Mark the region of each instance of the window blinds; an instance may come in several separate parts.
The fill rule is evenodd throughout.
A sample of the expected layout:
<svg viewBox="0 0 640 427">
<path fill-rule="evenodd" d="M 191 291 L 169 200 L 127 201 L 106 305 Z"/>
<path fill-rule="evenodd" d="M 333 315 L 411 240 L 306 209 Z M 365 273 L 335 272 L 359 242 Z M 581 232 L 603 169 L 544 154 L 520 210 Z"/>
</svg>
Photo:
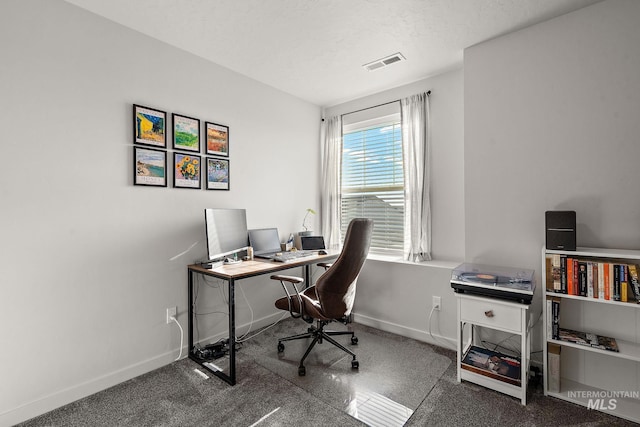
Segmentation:
<svg viewBox="0 0 640 427">
<path fill-rule="evenodd" d="M 341 227 L 343 237 L 351 218 L 366 217 L 374 220 L 374 229 L 372 237 L 371 251 L 378 253 L 393 253 L 402 252 L 404 237 L 404 202 L 401 128 L 399 116 L 393 115 L 393 120 L 383 124 L 378 124 L 345 133 L 343 139 L 341 217 Z"/>
</svg>

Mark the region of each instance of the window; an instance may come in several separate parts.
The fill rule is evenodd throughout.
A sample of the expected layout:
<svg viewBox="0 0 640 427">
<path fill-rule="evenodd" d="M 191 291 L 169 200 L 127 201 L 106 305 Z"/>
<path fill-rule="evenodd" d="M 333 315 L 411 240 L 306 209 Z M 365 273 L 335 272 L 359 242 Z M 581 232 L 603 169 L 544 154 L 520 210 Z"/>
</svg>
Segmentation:
<svg viewBox="0 0 640 427">
<path fill-rule="evenodd" d="M 371 119 L 349 123 L 345 120 L 343 124 L 343 132 L 341 198 L 341 233 L 343 237 L 351 219 L 358 217 L 367 217 L 375 220 L 371 246 L 371 253 L 402 253 L 404 243 L 404 189 L 400 114 L 398 112 Z"/>
<path fill-rule="evenodd" d="M 343 238 L 348 223 L 357 215 L 371 218 L 375 221 L 371 252 L 401 255 L 404 260 L 418 262 L 431 260 L 431 217 L 429 167 L 430 157 L 429 91 L 392 102 L 369 108 L 327 118 L 322 125 L 322 228 L 330 248 L 337 247 Z"/>
</svg>

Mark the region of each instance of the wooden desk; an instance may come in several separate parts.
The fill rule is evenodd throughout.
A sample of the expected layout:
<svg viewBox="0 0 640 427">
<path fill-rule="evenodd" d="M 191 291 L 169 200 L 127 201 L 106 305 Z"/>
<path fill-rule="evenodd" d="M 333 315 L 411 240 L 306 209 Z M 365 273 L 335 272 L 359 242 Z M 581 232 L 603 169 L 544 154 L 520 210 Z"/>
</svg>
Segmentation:
<svg viewBox="0 0 640 427">
<path fill-rule="evenodd" d="M 223 265 L 217 268 L 207 269 L 198 264 L 188 265 L 188 314 L 189 318 L 188 329 L 189 340 L 188 345 L 189 358 L 200 364 L 204 368 L 231 385 L 235 385 L 236 379 L 235 346 L 236 342 L 235 323 L 235 281 L 261 275 L 268 274 L 296 267 L 303 267 L 306 286 L 310 284 L 310 265 L 330 261 L 338 257 L 340 251 L 327 251 L 328 255 L 317 255 L 301 258 L 295 261 L 283 263 L 259 259 L 244 261 L 240 263 Z M 203 364 L 202 360 L 196 357 L 194 353 L 193 331 L 194 313 L 193 307 L 194 285 L 194 278 L 195 274 L 200 274 L 213 277 L 227 281 L 228 285 L 229 339 L 229 373 L 227 374 L 220 370 L 214 370 Z"/>
</svg>

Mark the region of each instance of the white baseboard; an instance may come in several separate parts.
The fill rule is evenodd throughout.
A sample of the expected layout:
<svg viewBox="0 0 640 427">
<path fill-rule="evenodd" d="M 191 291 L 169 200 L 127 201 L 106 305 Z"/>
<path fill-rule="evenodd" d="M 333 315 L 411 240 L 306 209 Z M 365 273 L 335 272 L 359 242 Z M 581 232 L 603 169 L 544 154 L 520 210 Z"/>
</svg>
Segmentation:
<svg viewBox="0 0 640 427">
<path fill-rule="evenodd" d="M 174 362 L 178 350 L 173 350 L 139 362 L 107 374 L 90 379 L 85 382 L 52 393 L 0 414 L 0 426 L 17 424 L 106 389 Z M 456 341 L 450 338 L 434 334 L 433 338 L 427 331 L 420 330 L 354 313 L 354 321 L 361 324 L 449 349 L 455 349 Z M 281 311 L 253 321 L 252 331 L 269 325 L 282 317 Z M 226 336 L 226 331 L 201 339 L 200 342 L 214 342 Z M 249 324 L 237 325 L 238 332 L 248 328 Z M 183 345 L 183 358 L 188 355 L 187 345 Z"/>
<path fill-rule="evenodd" d="M 374 318 L 356 313 L 354 313 L 354 322 L 392 333 L 425 342 L 434 345 L 456 351 L 457 343 L 455 339 L 435 334 L 431 335 L 428 331 L 425 331 Z"/>
<path fill-rule="evenodd" d="M 153 357 L 101 376 L 90 379 L 84 382 L 49 394 L 0 414 L 0 426 L 8 426 L 15 425 L 106 389 L 172 363 L 179 354 L 179 348 Z M 254 331 L 270 324 L 277 320 L 283 315 L 280 311 L 268 316 L 254 320 L 252 327 Z M 200 342 L 214 342 L 228 335 L 226 331 L 200 340 Z M 188 357 L 187 343 L 188 338 L 185 333 L 182 358 Z M 238 332 L 248 328 L 249 323 L 235 326 Z"/>
<path fill-rule="evenodd" d="M 49 394 L 0 414 L 0 426 L 17 424 L 43 414 L 70 403 L 154 370 L 173 362 L 177 354 L 172 351 L 139 362 L 110 373 L 91 379 L 87 381 Z"/>
</svg>

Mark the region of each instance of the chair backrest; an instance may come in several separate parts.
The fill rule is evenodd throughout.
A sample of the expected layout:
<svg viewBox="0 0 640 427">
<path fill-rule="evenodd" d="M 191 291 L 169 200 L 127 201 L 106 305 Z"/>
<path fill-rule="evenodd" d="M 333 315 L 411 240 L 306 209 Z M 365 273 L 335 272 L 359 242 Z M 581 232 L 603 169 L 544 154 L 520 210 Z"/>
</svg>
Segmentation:
<svg viewBox="0 0 640 427">
<path fill-rule="evenodd" d="M 369 250 L 373 228 L 373 220 L 365 218 L 355 218 L 350 222 L 346 234 L 342 252 L 333 264 L 315 283 L 317 296 L 320 302 L 322 312 L 327 318 L 338 319 L 351 313 L 355 296 L 357 278 L 365 262 Z"/>
</svg>

